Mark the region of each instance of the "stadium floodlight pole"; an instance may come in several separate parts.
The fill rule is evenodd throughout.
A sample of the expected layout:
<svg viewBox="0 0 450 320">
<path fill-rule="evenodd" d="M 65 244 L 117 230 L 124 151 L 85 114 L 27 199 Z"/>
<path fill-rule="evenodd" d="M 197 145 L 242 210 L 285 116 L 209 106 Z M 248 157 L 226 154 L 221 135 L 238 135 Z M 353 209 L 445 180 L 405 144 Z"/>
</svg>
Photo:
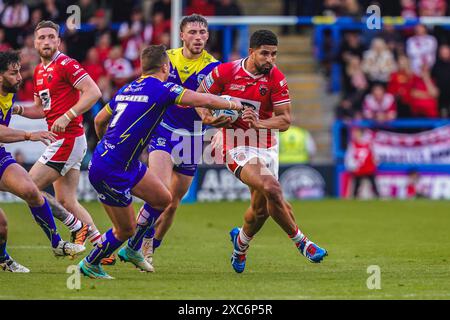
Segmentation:
<svg viewBox="0 0 450 320">
<path fill-rule="evenodd" d="M 172 0 L 171 7 L 171 48 L 177 48 L 181 46 L 181 41 L 179 36 L 179 32 L 178 30 L 182 15 L 182 0 Z"/>
</svg>

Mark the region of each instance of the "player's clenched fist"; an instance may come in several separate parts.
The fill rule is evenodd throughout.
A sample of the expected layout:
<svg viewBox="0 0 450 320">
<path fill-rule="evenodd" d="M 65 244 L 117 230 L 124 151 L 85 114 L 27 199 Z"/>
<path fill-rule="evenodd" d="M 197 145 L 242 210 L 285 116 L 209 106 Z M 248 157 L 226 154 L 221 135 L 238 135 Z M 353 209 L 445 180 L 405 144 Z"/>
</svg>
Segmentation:
<svg viewBox="0 0 450 320">
<path fill-rule="evenodd" d="M 60 117 L 52 124 L 51 131 L 56 133 L 65 132 L 65 129 L 70 122 L 72 120 L 70 120 L 64 115 Z"/>
</svg>

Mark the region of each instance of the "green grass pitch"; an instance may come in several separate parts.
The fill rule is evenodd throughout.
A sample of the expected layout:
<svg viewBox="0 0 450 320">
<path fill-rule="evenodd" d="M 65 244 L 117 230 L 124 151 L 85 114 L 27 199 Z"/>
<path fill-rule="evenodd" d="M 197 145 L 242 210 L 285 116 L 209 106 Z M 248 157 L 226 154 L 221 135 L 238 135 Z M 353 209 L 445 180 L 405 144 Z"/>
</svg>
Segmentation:
<svg viewBox="0 0 450 320">
<path fill-rule="evenodd" d="M 9 225 L 9 253 L 20 262 L 31 269 L 31 274 L 16 274 L 0 272 L 0 299 L 272 299 L 450 299 L 450 201 L 347 201 L 325 200 L 292 203 L 301 229 L 314 241 L 329 250 L 329 256 L 320 264 L 312 264 L 299 254 L 293 244 L 273 221 L 269 220 L 251 244 L 245 273 L 235 274 L 229 262 L 232 247 L 228 233 L 232 226 L 241 226 L 243 213 L 249 203 L 186 204 L 180 207 L 174 225 L 155 257 L 156 274 L 139 273 L 131 264 L 118 263 L 105 269 L 117 280 L 94 280 L 82 277 L 80 290 L 68 290 L 66 283 L 69 276 L 65 270 L 76 261 L 54 258 L 43 233 L 34 222 L 25 204 L 0 204 L 7 214 Z M 104 232 L 111 224 L 98 203 L 86 203 L 86 207 L 93 215 L 98 227 Z M 368 290 L 366 282 L 369 276 L 366 269 L 372 265 L 380 266 L 381 273 L 381 289 Z M 58 223 L 64 239 L 69 239 L 68 232 Z"/>
</svg>

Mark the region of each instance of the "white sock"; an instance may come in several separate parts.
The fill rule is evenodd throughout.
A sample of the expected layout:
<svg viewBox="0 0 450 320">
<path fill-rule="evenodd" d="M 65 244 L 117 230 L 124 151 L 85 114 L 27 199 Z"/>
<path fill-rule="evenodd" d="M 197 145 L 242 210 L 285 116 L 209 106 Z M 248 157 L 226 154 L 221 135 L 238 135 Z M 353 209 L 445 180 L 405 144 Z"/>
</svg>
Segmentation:
<svg viewBox="0 0 450 320">
<path fill-rule="evenodd" d="M 297 228 L 296 232 L 292 235 L 289 236 L 294 243 L 295 243 L 297 247 L 299 247 L 301 242 L 306 239 L 306 236 L 300 231 L 298 227 Z"/>
<path fill-rule="evenodd" d="M 67 217 L 63 222 L 63 224 L 67 226 L 71 232 L 74 232 L 79 230 L 82 226 L 82 222 L 73 215 L 74 214 L 69 213 Z"/>
<path fill-rule="evenodd" d="M 89 240 L 94 246 L 101 242 L 101 238 L 102 236 L 98 230 L 91 227 L 90 226 L 90 231 L 88 235 L 88 238 Z"/>
<path fill-rule="evenodd" d="M 244 228 L 241 228 L 237 238 L 237 242 L 238 246 L 241 251 L 241 252 L 245 252 L 248 248 L 249 246 L 249 242 L 254 238 L 252 237 L 248 237 L 250 236 L 246 235 L 243 229 Z"/>
</svg>

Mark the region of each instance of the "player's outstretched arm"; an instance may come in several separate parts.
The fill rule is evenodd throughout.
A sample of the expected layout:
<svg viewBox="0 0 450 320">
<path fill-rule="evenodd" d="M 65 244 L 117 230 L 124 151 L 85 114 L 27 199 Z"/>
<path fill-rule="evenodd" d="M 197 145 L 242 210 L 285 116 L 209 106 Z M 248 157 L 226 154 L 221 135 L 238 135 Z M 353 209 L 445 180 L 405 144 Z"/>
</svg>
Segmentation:
<svg viewBox="0 0 450 320">
<path fill-rule="evenodd" d="M 56 142 L 56 136 L 54 133 L 46 131 L 27 132 L 27 131 L 13 129 L 8 127 L 0 126 L 0 143 L 10 143 L 24 141 L 40 141 L 47 145 L 52 142 Z"/>
<path fill-rule="evenodd" d="M 210 109 L 202 107 L 195 107 L 195 109 L 197 113 L 201 119 L 203 124 L 212 126 L 217 128 L 226 127 L 227 127 L 231 125 L 231 118 L 224 115 L 217 117 L 213 116 Z M 203 90 L 203 86 L 199 86 L 197 90 L 197 92 L 202 93 L 206 92 Z"/>
<path fill-rule="evenodd" d="M 94 120 L 95 130 L 97 136 L 100 140 L 104 135 L 105 133 L 112 115 L 111 113 L 108 105 L 106 105 L 97 115 Z"/>
<path fill-rule="evenodd" d="M 42 107 L 42 103 L 40 98 L 35 96 L 34 99 L 34 105 L 29 107 L 25 107 L 18 105 L 14 105 L 13 108 L 13 114 L 16 114 L 27 118 L 34 119 L 38 119 L 45 118 L 45 114 L 43 109 Z"/>
<path fill-rule="evenodd" d="M 243 107 L 239 100 L 231 99 L 233 100 L 227 100 L 222 98 L 218 96 L 207 93 L 201 93 L 186 89 L 182 97 L 181 96 L 180 104 L 188 106 L 197 107 L 201 106 L 210 109 L 222 109 L 235 110 L 239 111 L 243 109 Z"/>
<path fill-rule="evenodd" d="M 291 103 L 287 103 L 282 105 L 278 106 L 274 109 L 274 116 L 268 119 L 260 120 L 255 112 L 250 108 L 245 109 L 242 115 L 243 120 L 249 123 L 250 127 L 256 129 L 277 129 L 282 132 L 288 130 L 291 122 L 290 109 L 291 111 Z"/>
</svg>

